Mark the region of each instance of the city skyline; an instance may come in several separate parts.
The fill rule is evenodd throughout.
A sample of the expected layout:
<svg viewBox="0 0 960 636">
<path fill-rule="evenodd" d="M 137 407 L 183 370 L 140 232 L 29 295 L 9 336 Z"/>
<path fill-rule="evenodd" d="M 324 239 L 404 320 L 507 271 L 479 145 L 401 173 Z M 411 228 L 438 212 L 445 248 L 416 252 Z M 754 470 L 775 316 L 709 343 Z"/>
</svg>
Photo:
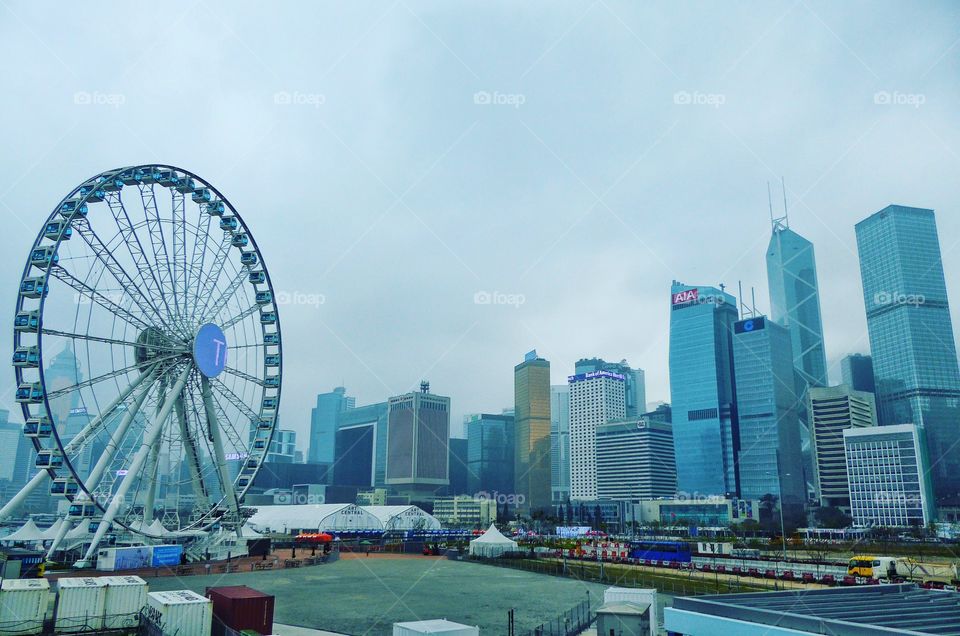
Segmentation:
<svg viewBox="0 0 960 636">
<path fill-rule="evenodd" d="M 301 345 L 287 352 L 280 422 L 304 440 L 316 394 L 344 384 L 362 405 L 411 390 L 425 377 L 453 401 L 452 420 L 512 404 L 509 370 L 518 353 L 535 347 L 553 361 L 552 384 L 560 384 L 581 356 L 594 355 L 645 369 L 648 401 L 668 400 L 666 311 L 660 300 L 670 279 L 756 286 L 758 306 L 768 311 L 762 250 L 770 236 L 766 184 L 785 176 L 791 227 L 816 245 L 828 369 L 834 383 L 844 354 L 867 351 L 865 317 L 845 309 L 859 288 L 853 225 L 891 202 L 938 210 L 949 296 L 960 299 L 960 253 L 953 247 L 960 235 L 955 169 L 960 139 L 952 123 L 957 99 L 956 8 L 943 4 L 873 10 L 823 4 L 704 7 L 694 13 L 620 4 L 552 5 L 548 18 L 536 7 L 480 7 L 469 24 L 444 8 L 414 1 L 405 8 L 362 5 L 304 9 L 294 18 L 286 7 L 252 8 L 245 12 L 205 11 L 173 40 L 147 25 L 169 23 L 168 11 L 154 7 L 142 16 L 114 15 L 114 29 L 104 38 L 79 6 L 53 12 L 25 3 L 7 5 L 15 16 L 1 25 L 8 77 L 24 96 L 2 104 L 11 152 L 0 159 L 5 226 L 0 249 L 22 261 L 45 216 L 67 189 L 100 170 L 127 163 L 165 161 L 189 166 L 222 187 L 252 227 L 287 303 L 282 308 L 285 335 Z M 173 76 L 159 82 L 126 53 L 148 47 L 151 56 L 185 67 L 200 59 L 217 60 L 218 81 L 199 91 Z M 631 318 L 621 329 L 604 334 L 579 328 L 600 313 Z M 109 78 L 96 71 L 105 58 L 125 60 Z M 9 378 L 0 384 L 0 405 L 13 411 Z M 16 281 L 2 280 L 0 298 L 14 299 Z M 316 74 L 299 73 L 303 60 L 316 60 Z M 493 24 L 506 30 L 495 44 L 488 35 Z M 923 48 L 909 34 L 925 32 Z M 89 131 L 111 131 L 108 141 Z"/>
</svg>

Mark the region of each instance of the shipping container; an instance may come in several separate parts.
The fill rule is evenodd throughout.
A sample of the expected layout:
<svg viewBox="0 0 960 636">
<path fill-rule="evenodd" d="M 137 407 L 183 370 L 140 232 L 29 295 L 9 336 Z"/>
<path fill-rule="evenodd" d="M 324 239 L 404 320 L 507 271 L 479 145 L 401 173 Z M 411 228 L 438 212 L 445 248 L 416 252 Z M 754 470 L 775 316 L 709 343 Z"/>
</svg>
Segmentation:
<svg viewBox="0 0 960 636">
<path fill-rule="evenodd" d="M 151 621 L 161 626 L 165 636 L 210 636 L 213 616 L 212 609 L 212 602 L 205 597 L 188 590 L 175 591 L 155 592 L 148 593 L 146 614 Z"/>
<path fill-rule="evenodd" d="M 393 628 L 393 636 L 420 636 L 426 634 L 436 634 L 446 636 L 479 636 L 479 628 L 460 624 L 449 621 L 445 619 L 435 619 L 422 621 L 398 623 L 394 623 Z"/>
<path fill-rule="evenodd" d="M 129 546 L 123 547 L 104 548 L 98 551 L 96 568 L 100 571 L 117 571 L 147 568 L 151 566 L 153 546 Z"/>
<path fill-rule="evenodd" d="M 656 636 L 658 627 L 657 625 L 658 597 L 656 589 L 627 588 L 619 587 L 608 587 L 604 593 L 604 603 L 619 602 L 630 602 L 642 605 L 649 605 L 650 609 L 650 636 Z"/>
<path fill-rule="evenodd" d="M 0 633 L 12 635 L 33 635 L 41 633 L 48 606 L 49 596 L 49 582 L 44 579 L 6 579 L 0 585 Z"/>
<path fill-rule="evenodd" d="M 273 634 L 273 620 L 275 600 L 273 596 L 261 592 L 246 586 L 236 586 L 210 587 L 206 589 L 205 594 L 212 602 L 215 619 L 225 626 L 237 631 L 252 630 L 260 634 Z M 214 636 L 219 636 L 216 623 L 214 629 Z"/>
<path fill-rule="evenodd" d="M 101 579 L 97 577 L 79 577 L 75 578 L 62 578 L 57 581 L 57 597 L 55 611 L 55 632 L 60 633 L 69 633 L 100 630 L 103 626 L 104 607 L 106 588 Z"/>
<path fill-rule="evenodd" d="M 143 579 L 137 576 L 129 575 L 125 576 L 111 576 L 101 577 L 101 581 L 106 585 L 106 593 L 104 611 L 104 629 L 121 629 L 138 625 L 138 614 L 146 604 L 148 585 Z"/>
</svg>

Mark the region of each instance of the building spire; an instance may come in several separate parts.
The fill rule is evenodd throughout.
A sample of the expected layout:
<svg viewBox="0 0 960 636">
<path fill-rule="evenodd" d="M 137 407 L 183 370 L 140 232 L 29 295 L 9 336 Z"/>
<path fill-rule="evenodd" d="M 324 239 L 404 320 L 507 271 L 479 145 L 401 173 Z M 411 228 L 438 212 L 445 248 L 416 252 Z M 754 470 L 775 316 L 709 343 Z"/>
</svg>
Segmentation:
<svg viewBox="0 0 960 636">
<path fill-rule="evenodd" d="M 772 194 L 769 181 L 767 182 L 768 194 L 768 205 L 773 232 L 775 233 L 789 228 L 789 221 L 787 207 L 785 184 L 782 176 L 781 178 L 783 193 L 784 208 L 782 216 L 775 217 L 772 205 Z"/>
</svg>

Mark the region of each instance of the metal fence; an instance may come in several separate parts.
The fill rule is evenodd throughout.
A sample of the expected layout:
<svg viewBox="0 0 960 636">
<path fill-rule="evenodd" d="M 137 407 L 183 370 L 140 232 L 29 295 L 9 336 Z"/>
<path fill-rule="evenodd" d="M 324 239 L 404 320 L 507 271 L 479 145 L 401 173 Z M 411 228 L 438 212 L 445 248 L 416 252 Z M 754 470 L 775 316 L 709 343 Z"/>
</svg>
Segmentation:
<svg viewBox="0 0 960 636">
<path fill-rule="evenodd" d="M 516 636 L 575 636 L 586 630 L 593 621 L 593 614 L 589 600 L 584 600 L 554 619 L 538 626 L 532 630 L 520 633 Z"/>
</svg>

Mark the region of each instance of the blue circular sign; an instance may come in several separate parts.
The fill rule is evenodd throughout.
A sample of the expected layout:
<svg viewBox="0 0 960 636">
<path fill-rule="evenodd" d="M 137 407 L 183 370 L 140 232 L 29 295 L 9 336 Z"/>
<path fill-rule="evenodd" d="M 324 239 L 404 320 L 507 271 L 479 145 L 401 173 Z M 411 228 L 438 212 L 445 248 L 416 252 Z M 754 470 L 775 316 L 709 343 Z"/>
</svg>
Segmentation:
<svg viewBox="0 0 960 636">
<path fill-rule="evenodd" d="M 744 322 L 743 327 L 744 331 L 753 331 L 755 327 L 754 322 L 753 320 L 748 320 Z"/>
<path fill-rule="evenodd" d="M 193 353 L 196 365 L 206 378 L 215 378 L 221 373 L 226 365 L 227 357 L 227 345 L 224 332 L 216 325 L 212 323 L 208 323 L 201 326 L 194 340 Z"/>
</svg>

